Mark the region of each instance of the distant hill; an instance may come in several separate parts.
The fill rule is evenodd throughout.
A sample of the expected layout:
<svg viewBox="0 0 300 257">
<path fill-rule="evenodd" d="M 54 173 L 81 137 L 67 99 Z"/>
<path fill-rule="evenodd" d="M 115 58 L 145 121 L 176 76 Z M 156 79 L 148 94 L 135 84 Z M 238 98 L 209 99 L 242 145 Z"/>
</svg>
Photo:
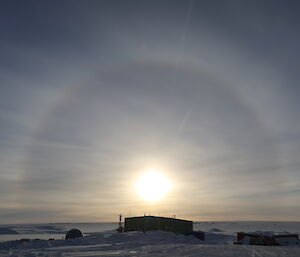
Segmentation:
<svg viewBox="0 0 300 257">
<path fill-rule="evenodd" d="M 0 234 L 19 234 L 19 233 L 12 229 L 4 227 L 0 227 Z"/>
</svg>

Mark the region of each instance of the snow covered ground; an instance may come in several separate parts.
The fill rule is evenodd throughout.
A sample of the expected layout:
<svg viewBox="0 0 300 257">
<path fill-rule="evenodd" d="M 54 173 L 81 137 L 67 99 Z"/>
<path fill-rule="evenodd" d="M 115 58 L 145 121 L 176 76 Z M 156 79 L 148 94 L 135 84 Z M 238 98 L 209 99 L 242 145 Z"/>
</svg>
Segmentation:
<svg viewBox="0 0 300 257">
<path fill-rule="evenodd" d="M 269 257 L 300 257 L 300 246 L 294 246 L 285 247 L 279 246 L 257 246 L 233 245 L 236 231 L 241 231 L 241 227 L 246 232 L 259 230 L 279 232 L 287 231 L 299 233 L 300 223 L 255 223 L 211 222 L 204 223 L 195 223 L 194 228 L 206 231 L 206 241 L 201 241 L 192 236 L 184 236 L 162 231 L 154 231 L 145 233 L 139 232 L 132 232 L 119 234 L 112 230 L 107 230 L 103 231 L 104 228 L 115 227 L 116 223 L 98 224 L 67 224 L 27 225 L 27 230 L 34 234 L 38 231 L 56 231 L 59 227 L 61 232 L 72 227 L 76 227 L 80 229 L 85 233 L 85 237 L 72 240 L 32 240 L 28 242 L 13 241 L 0 243 L 0 256 L 22 257 L 71 256 L 178 256 L 198 256 L 213 257 L 218 256 L 227 257 L 260 257 L 264 256 Z M 9 228 L 20 232 L 25 230 L 24 225 L 15 227 L 9 226 Z M 102 232 L 96 232 L 92 230 L 97 230 Z"/>
</svg>

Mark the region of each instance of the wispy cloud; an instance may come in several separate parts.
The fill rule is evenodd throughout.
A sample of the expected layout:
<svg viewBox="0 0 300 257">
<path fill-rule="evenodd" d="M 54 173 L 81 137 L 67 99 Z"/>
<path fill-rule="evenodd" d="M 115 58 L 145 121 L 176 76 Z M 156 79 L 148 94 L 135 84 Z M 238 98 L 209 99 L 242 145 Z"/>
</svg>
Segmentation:
<svg viewBox="0 0 300 257">
<path fill-rule="evenodd" d="M 299 157 L 300 119 L 298 61 L 299 57 L 298 4 L 273 1 L 271 9 L 268 2 L 206 2 L 130 1 L 114 3 L 93 1 L 85 2 L 62 1 L 37 4 L 30 1 L 25 4 L 1 3 L 0 19 L 3 38 L 0 42 L 0 125 L 0 193 L 1 203 L 0 222 L 61 220 L 58 215 L 75 220 L 113 220 L 112 213 L 142 214 L 149 210 L 164 213 L 176 212 L 183 217 L 198 219 L 295 219 L 294 212 L 299 210 Z M 173 182 L 174 188 L 164 201 L 151 206 L 139 201 L 132 186 L 141 171 L 154 167 L 162 169 Z"/>
</svg>

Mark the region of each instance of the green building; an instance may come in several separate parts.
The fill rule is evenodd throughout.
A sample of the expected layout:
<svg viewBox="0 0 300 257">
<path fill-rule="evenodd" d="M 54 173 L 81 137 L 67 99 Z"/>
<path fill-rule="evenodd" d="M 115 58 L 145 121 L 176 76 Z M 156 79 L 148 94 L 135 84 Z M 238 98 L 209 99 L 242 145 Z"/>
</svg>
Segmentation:
<svg viewBox="0 0 300 257">
<path fill-rule="evenodd" d="M 125 218 L 125 226 L 124 230 L 125 232 L 132 231 L 144 231 L 159 230 L 170 231 L 175 233 L 186 234 L 193 231 L 193 222 L 191 221 L 173 218 L 160 217 L 152 216 L 142 216 L 138 217 L 135 217 Z"/>
</svg>

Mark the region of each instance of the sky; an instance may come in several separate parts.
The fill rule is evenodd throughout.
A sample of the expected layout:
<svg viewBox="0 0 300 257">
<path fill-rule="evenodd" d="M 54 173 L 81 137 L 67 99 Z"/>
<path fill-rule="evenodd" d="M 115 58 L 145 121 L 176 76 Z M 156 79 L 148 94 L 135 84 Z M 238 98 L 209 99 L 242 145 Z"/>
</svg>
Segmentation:
<svg viewBox="0 0 300 257">
<path fill-rule="evenodd" d="M 6 0 L 0 2 L 0 224 L 35 222 L 89 222 L 118 221 L 119 213 L 128 216 L 149 214 L 190 219 L 195 221 L 254 220 L 299 221 L 300 203 L 300 87 L 299 16 L 300 6 L 298 1 L 216 1 L 146 1 L 116 0 L 110 1 Z M 172 185 L 168 194 L 160 201 L 150 203 L 142 200 L 133 188 L 140 175 L 147 170 L 158 170 Z"/>
</svg>

